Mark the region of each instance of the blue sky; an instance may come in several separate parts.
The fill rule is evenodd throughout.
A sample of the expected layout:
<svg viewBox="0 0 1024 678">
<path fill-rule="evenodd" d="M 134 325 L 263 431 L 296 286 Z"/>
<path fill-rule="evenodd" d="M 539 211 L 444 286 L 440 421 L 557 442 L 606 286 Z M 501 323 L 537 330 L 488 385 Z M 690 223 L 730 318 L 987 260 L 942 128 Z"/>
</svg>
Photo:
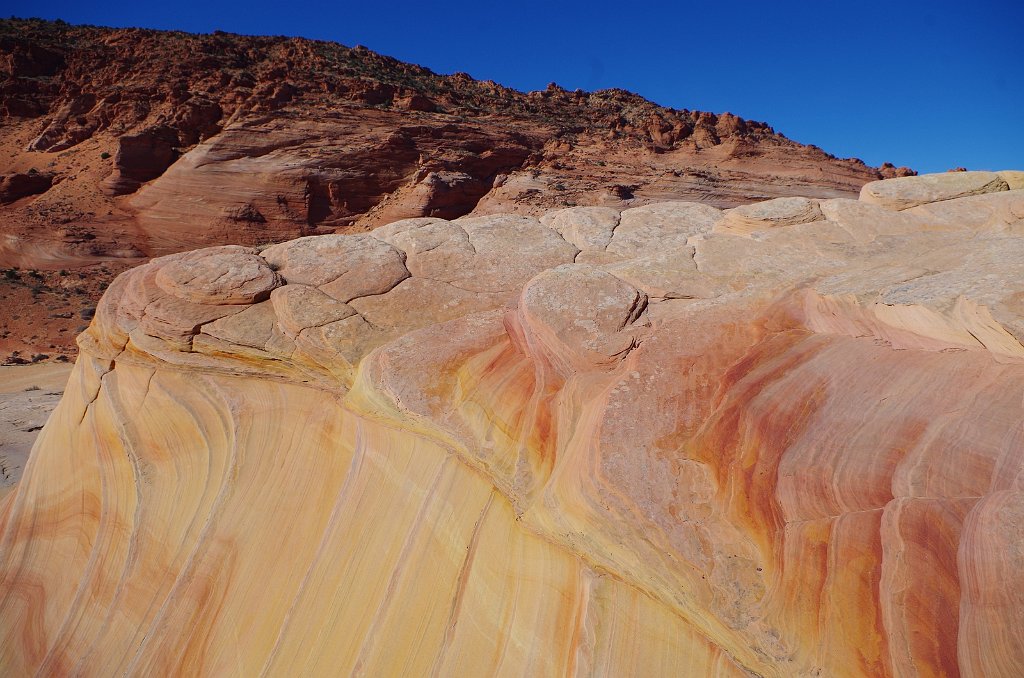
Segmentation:
<svg viewBox="0 0 1024 678">
<path fill-rule="evenodd" d="M 60 18 L 68 22 L 209 32 L 216 29 L 245 34 L 298 35 L 363 46 L 444 73 L 461 71 L 523 90 L 541 89 L 551 80 L 569 89 L 627 88 L 665 106 L 731 113 L 767 122 L 794 140 L 815 144 L 840 157 L 859 157 L 873 166 L 887 161 L 925 171 L 941 171 L 961 165 L 972 169 L 1024 168 L 1024 0 L 841 2 L 678 2 L 674 3 L 548 2 L 335 2 L 331 3 L 248 0 L 244 2 L 108 2 L 8 0 L 4 15 Z"/>
</svg>

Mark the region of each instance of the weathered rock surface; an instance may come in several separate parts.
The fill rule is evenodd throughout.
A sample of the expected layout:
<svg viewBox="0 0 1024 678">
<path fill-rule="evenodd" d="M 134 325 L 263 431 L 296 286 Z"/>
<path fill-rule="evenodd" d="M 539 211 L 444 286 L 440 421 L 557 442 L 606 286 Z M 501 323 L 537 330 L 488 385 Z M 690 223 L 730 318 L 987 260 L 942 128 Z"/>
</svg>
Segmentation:
<svg viewBox="0 0 1024 678">
<path fill-rule="evenodd" d="M 127 235 L 133 246 L 151 256 L 229 242 L 254 245 L 316 232 L 363 230 L 403 218 L 515 212 L 538 215 L 556 206 L 607 205 L 618 209 L 666 200 L 697 200 L 723 207 L 775 196 L 853 197 L 867 181 L 913 172 L 904 168 L 871 168 L 854 159 L 840 160 L 817 148 L 792 142 L 763 123 L 723 114 L 665 108 L 622 90 L 569 92 L 555 85 L 528 94 L 459 74 L 444 76 L 358 48 L 297 38 L 200 35 L 131 29 L 112 29 L 13 19 L 0 22 L 0 116 L 0 148 L 15 173 L 46 164 L 72 180 L 34 206 L 20 205 L 0 223 L 18 224 L 19 234 L 71 252 L 82 249 L 53 238 L 52 226 L 61 206 L 78 209 L 74 221 L 90 231 L 92 250 L 117 250 Z"/>
<path fill-rule="evenodd" d="M 365 235 L 299 239 L 264 250 L 224 247 L 158 258 L 117 278 L 98 308 L 62 402 L 43 431 L 16 491 L 0 500 L 0 666 L 5 674 L 403 675 L 1019 676 L 1024 665 L 1024 486 L 1024 190 L 1005 190 L 920 204 L 941 180 L 924 177 L 874 187 L 903 211 L 849 199 L 771 201 L 727 211 L 683 201 L 624 210 L 574 208 L 544 215 L 404 220 Z"/>
<path fill-rule="evenodd" d="M 1009 185 L 1001 174 L 994 172 L 961 171 L 942 174 L 935 174 L 907 181 L 889 180 L 868 183 L 861 190 L 861 199 L 867 202 L 899 210 L 910 208 L 923 204 L 980 194 L 1009 190 Z"/>
<path fill-rule="evenodd" d="M 0 204 L 12 203 L 22 198 L 43 193 L 49 189 L 53 183 L 55 175 L 51 172 L 31 172 L 15 173 L 0 175 Z"/>
<path fill-rule="evenodd" d="M 795 197 L 797 198 L 780 198 L 738 207 L 730 211 L 720 226 L 722 231 L 743 235 L 752 234 L 765 229 L 813 222 L 824 218 L 817 200 Z"/>
<path fill-rule="evenodd" d="M 144 130 L 138 133 L 122 135 L 117 140 L 117 150 L 113 157 L 114 171 L 101 185 L 104 191 L 112 195 L 120 195 L 134 192 L 145 182 L 159 177 L 177 158 L 178 133 L 170 127 L 163 126 Z"/>
<path fill-rule="evenodd" d="M 156 256 L 226 243 L 261 247 L 307 235 L 361 232 L 402 219 L 516 213 L 535 217 L 568 206 L 606 207 L 614 212 L 655 202 L 690 200 L 725 208 L 772 197 L 854 198 L 865 182 L 914 172 L 889 165 L 876 169 L 785 138 L 766 124 L 729 115 L 662 107 L 624 90 L 570 91 L 555 86 L 528 94 L 459 74 L 445 76 L 356 47 L 303 39 L 98 28 L 35 20 L 0 19 L 0 266 L 71 271 L 127 258 L 134 266 Z M 74 351 L 73 341 L 46 314 L 30 309 L 36 329 L 29 336 L 35 352 Z M 23 347 L 19 326 L 0 315 L 0 360 Z"/>
</svg>

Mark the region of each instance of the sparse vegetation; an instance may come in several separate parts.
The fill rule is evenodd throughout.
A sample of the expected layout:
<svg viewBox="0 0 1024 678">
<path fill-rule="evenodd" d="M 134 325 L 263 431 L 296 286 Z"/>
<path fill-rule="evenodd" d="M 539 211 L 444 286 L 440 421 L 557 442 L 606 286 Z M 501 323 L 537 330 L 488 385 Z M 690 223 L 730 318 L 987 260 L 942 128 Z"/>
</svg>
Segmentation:
<svg viewBox="0 0 1024 678">
<path fill-rule="evenodd" d="M 464 72 L 443 77 L 426 68 L 402 62 L 360 46 L 350 48 L 340 44 L 303 38 L 244 36 L 221 32 L 203 35 L 135 29 L 109 29 L 81 26 L 65 26 L 43 20 L 0 20 L 0 34 L 18 41 L 27 41 L 62 54 L 66 64 L 96 81 L 95 69 L 81 67 L 101 63 L 105 82 L 125 82 L 145 73 L 182 83 L 176 94 L 221 92 L 218 103 L 227 119 L 240 103 L 255 95 L 263 106 L 278 108 L 288 106 L 296 98 L 315 106 L 350 101 L 381 109 L 391 108 L 396 100 L 416 94 L 426 97 L 436 113 L 473 118 L 492 115 L 526 119 L 565 131 L 608 130 L 646 140 L 652 120 L 660 119 L 659 125 L 684 136 L 700 125 L 715 127 L 719 117 L 693 111 L 663 107 L 625 90 L 568 91 L 552 83 L 543 91 L 521 92 L 490 81 L 477 81 Z M 153 108 L 155 96 L 172 96 L 138 89 L 139 100 L 126 101 L 123 91 L 121 112 L 109 124 L 111 129 L 129 129 Z M 129 34 L 139 47 L 136 59 L 112 58 L 109 37 L 115 33 Z M 780 137 L 771 128 L 760 122 L 744 121 L 742 135 Z M 276 100 L 272 96 L 286 75 L 293 94 Z M 111 155 L 104 151 L 99 157 L 107 160 Z M 184 50 L 190 58 L 180 58 Z"/>
</svg>

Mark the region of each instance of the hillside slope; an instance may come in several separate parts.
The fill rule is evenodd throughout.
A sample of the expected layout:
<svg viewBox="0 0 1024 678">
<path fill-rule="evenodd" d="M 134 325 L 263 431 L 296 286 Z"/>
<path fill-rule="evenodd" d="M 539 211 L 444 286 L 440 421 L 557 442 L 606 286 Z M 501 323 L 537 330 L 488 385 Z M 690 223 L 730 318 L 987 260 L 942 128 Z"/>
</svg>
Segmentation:
<svg viewBox="0 0 1024 678">
<path fill-rule="evenodd" d="M 67 348 L 73 323 L 58 337 L 47 314 L 76 314 L 76 289 L 88 296 L 130 262 L 205 245 L 266 243 L 308 234 L 363 231 L 402 217 L 503 213 L 533 214 L 561 206 L 605 205 L 620 209 L 668 199 L 689 199 L 724 207 L 777 196 L 854 197 L 864 182 L 909 171 L 888 167 L 878 170 L 789 140 L 765 124 L 730 115 L 664 108 L 626 91 L 570 92 L 554 86 L 527 94 L 461 74 L 445 76 L 356 47 L 303 39 L 98 28 L 32 20 L 3 20 L 0 31 L 0 266 L 54 270 L 87 268 L 89 283 L 49 280 L 28 285 L 43 290 L 30 297 L 26 287 L 1 283 L 4 303 L 53 306 L 37 323 L 41 332 L 14 322 L 0 329 L 0 350 L 47 351 L 47 340 Z"/>
</svg>

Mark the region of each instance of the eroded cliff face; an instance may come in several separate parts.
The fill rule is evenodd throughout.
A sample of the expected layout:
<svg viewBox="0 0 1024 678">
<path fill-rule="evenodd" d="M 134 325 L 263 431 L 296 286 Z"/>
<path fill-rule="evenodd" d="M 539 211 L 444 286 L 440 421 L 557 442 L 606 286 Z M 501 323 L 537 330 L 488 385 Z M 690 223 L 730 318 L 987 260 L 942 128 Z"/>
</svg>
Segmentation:
<svg viewBox="0 0 1024 678">
<path fill-rule="evenodd" d="M 1024 541 L 1024 346 L 1024 175 L 1007 171 L 899 179 L 866 185 L 861 200 L 786 198 L 726 210 L 684 201 L 628 209 L 572 208 L 542 215 L 402 220 L 367 234 L 304 238 L 263 249 L 228 246 L 163 257 L 120 276 L 107 292 L 87 333 L 67 393 L 39 439 L 18 490 L 0 501 L 0 665 L 10 674 L 404 675 L 1015 676 L 1024 664 L 1022 545 Z"/>
<path fill-rule="evenodd" d="M 694 200 L 724 207 L 780 196 L 854 197 L 865 182 L 913 172 L 888 165 L 874 168 L 786 138 L 766 124 L 731 115 L 666 108 L 622 89 L 571 92 L 554 85 L 527 94 L 461 73 L 446 76 L 357 47 L 304 39 L 101 28 L 35 20 L 0 19 L 0 268 L 40 269 L 42 277 L 24 284 L 0 276 L 0 304 L 27 305 L 26 323 L 0 315 L 0 361 L 17 362 L 35 354 L 74 354 L 75 324 L 59 319 L 96 304 L 95 286 L 151 257 L 220 244 L 261 245 L 313 234 L 364 232 L 399 219 L 511 213 L 534 215 L 565 206 L 609 206 L 617 210 L 665 200 Z M 92 284 L 72 283 L 67 273 L 87 277 Z"/>
<path fill-rule="evenodd" d="M 13 18 L 0 21 L 0 149 L 7 161 L 0 168 L 0 265 L 62 268 L 100 257 L 145 257 L 225 243 L 258 244 L 313 233 L 364 230 L 407 217 L 517 212 L 539 215 L 551 207 L 607 204 L 620 208 L 669 199 L 693 199 L 726 206 L 777 196 L 850 197 L 867 181 L 910 171 L 889 165 L 876 169 L 788 139 L 766 124 L 731 115 L 665 108 L 624 90 L 567 91 L 555 85 L 528 94 L 459 73 L 447 77 L 358 47 L 304 39 L 101 28 Z"/>
</svg>

